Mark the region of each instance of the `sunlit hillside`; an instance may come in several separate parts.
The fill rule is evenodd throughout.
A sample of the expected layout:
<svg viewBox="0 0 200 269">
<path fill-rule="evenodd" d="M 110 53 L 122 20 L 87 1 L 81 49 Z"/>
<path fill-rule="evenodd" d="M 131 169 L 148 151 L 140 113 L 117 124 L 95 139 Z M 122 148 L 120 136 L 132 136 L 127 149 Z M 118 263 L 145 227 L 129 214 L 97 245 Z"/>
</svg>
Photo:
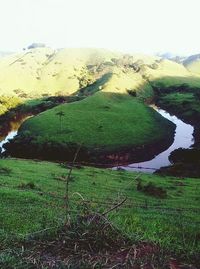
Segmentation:
<svg viewBox="0 0 200 269">
<path fill-rule="evenodd" d="M 64 49 L 56 51 L 49 48 L 38 48 L 34 49 L 28 50 L 20 54 L 17 54 L 2 58 L 0 61 L 0 84 L 1 94 L 5 94 L 16 95 L 20 97 L 25 97 L 27 96 L 32 97 L 44 95 L 54 95 L 71 94 L 89 83 L 93 82 L 94 78 L 90 78 L 88 65 L 95 65 L 99 66 L 102 62 L 110 61 L 116 54 L 108 51 L 91 49 L 92 50 L 82 49 Z"/>
<path fill-rule="evenodd" d="M 104 91 L 125 92 L 128 90 L 136 90 L 145 87 L 149 88 L 148 82 L 166 78 L 167 80 L 166 84 L 170 84 L 168 80 L 180 82 L 177 78 L 186 79 L 190 84 L 190 77 L 199 78 L 197 74 L 193 74 L 189 71 L 181 64 L 168 60 L 164 60 L 158 57 L 154 57 L 145 55 L 134 55 L 122 54 L 102 49 L 66 49 L 54 50 L 50 48 L 36 48 L 23 51 L 23 53 L 10 55 L 0 59 L 0 89 L 1 95 L 7 95 L 16 96 L 24 98 L 34 98 L 39 96 L 58 95 L 69 95 L 92 84 L 106 74 L 110 74 L 110 78 L 99 85 Z"/>
</svg>

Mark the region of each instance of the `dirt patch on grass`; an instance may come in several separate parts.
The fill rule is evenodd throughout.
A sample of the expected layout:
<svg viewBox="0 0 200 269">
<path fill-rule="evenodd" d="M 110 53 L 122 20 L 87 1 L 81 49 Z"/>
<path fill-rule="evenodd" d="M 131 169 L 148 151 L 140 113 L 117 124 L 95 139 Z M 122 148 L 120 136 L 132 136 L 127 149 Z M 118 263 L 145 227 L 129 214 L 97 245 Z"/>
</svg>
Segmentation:
<svg viewBox="0 0 200 269">
<path fill-rule="evenodd" d="M 94 221 L 82 223 L 78 226 L 74 225 L 69 230 L 66 228 L 60 231 L 57 238 L 55 239 L 44 241 L 36 241 L 31 251 L 33 253 L 25 258 L 30 263 L 35 264 L 36 268 L 105 268 L 144 268 L 149 269 L 154 268 L 153 263 L 157 264 L 159 249 L 156 245 L 146 242 L 142 242 L 138 244 L 134 244 L 128 239 L 118 233 L 110 224 L 98 219 Z"/>
<path fill-rule="evenodd" d="M 87 269 L 94 268 L 136 269 L 150 269 L 157 268 L 168 269 L 191 268 L 193 267 L 179 267 L 177 260 L 170 260 L 170 256 L 163 253 L 159 246 L 149 242 L 135 242 L 120 232 L 106 219 L 100 215 L 91 215 L 86 217 L 82 217 L 72 224 L 59 230 L 55 235 L 29 241 L 25 246 L 26 251 L 23 258 L 25 262 L 34 268 L 71 268 L 76 269 L 83 268 Z M 177 267 L 172 266 L 177 263 Z"/>
</svg>

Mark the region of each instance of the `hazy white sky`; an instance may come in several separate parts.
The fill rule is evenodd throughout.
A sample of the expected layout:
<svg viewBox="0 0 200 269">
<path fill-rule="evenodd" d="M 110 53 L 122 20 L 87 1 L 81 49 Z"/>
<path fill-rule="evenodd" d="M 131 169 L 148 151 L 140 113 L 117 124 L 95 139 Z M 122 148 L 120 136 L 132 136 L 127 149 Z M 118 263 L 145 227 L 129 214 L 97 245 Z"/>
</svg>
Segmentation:
<svg viewBox="0 0 200 269">
<path fill-rule="evenodd" d="M 34 42 L 43 42 L 55 48 L 66 47 L 101 47 L 123 51 L 134 52 L 154 53 L 160 51 L 170 51 L 175 53 L 184 54 L 200 53 L 200 37 L 199 33 L 200 21 L 200 0 L 0 0 L 0 50 L 20 50 L 25 47 Z"/>
</svg>

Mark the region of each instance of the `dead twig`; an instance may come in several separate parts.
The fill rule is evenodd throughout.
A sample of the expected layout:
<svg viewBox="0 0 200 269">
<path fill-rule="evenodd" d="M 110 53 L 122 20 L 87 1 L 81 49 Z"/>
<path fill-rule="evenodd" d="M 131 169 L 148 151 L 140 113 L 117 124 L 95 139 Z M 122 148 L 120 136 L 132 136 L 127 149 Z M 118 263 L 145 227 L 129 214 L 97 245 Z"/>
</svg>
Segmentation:
<svg viewBox="0 0 200 269">
<path fill-rule="evenodd" d="M 101 214 L 104 216 L 111 212 L 112 211 L 119 207 L 123 204 L 124 204 L 127 199 L 127 197 L 125 197 L 122 201 L 115 205 L 114 206 L 103 213 Z"/>
</svg>

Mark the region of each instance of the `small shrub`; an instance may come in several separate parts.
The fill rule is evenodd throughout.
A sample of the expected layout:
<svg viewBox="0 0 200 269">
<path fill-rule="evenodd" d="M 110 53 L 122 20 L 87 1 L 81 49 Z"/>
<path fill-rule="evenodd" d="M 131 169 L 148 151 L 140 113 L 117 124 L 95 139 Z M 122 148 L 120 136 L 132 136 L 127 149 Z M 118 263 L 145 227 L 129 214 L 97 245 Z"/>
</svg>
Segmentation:
<svg viewBox="0 0 200 269">
<path fill-rule="evenodd" d="M 35 183 L 31 182 L 26 183 L 22 182 L 18 187 L 21 189 L 36 189 L 36 187 Z"/>
<path fill-rule="evenodd" d="M 111 109 L 111 107 L 107 105 L 103 106 L 102 108 L 110 110 L 108 109 Z"/>
<path fill-rule="evenodd" d="M 154 183 L 150 182 L 146 185 L 143 185 L 141 181 L 139 181 L 137 185 L 137 190 L 142 192 L 148 195 L 154 196 L 154 197 L 163 199 L 167 197 L 167 191 L 161 187 L 156 186 Z"/>
</svg>

